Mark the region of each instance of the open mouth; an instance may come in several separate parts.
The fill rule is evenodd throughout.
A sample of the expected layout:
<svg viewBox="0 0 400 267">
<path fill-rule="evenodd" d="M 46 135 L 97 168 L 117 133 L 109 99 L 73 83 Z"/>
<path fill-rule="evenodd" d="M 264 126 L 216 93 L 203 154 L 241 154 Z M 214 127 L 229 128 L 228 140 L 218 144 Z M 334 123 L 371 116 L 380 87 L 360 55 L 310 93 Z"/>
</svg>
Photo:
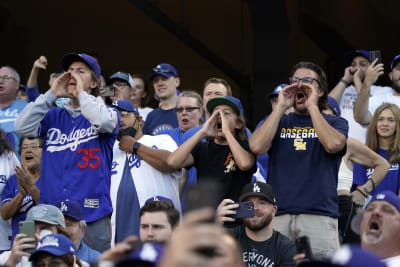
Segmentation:
<svg viewBox="0 0 400 267">
<path fill-rule="evenodd" d="M 300 92 L 297 92 L 296 96 L 297 100 L 301 100 L 305 98 L 306 96 L 304 92 L 302 91 L 298 91 Z"/>
<path fill-rule="evenodd" d="M 380 228 L 378 223 L 374 222 L 371 222 L 369 225 L 369 230 L 375 231 L 379 231 Z"/>
<path fill-rule="evenodd" d="M 223 123 L 219 122 L 217 124 L 216 122 L 216 127 L 218 130 L 222 129 L 222 124 Z"/>
</svg>

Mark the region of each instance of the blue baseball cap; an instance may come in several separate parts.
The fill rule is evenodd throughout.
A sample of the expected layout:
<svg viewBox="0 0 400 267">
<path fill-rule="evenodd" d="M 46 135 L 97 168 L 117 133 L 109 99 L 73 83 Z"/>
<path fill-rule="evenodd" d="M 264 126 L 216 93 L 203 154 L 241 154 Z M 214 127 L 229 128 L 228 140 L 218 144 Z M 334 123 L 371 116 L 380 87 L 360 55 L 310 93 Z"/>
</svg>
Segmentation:
<svg viewBox="0 0 400 267">
<path fill-rule="evenodd" d="M 271 98 L 274 97 L 278 96 L 280 92 L 284 88 L 289 84 L 283 83 L 281 84 L 280 84 L 273 89 L 272 93 L 270 93 L 267 97 L 267 101 L 270 101 Z"/>
<path fill-rule="evenodd" d="M 82 206 L 77 202 L 75 201 L 67 200 L 65 201 L 61 201 L 58 206 L 63 214 L 63 215 L 71 218 L 77 221 L 85 220 L 84 219 L 84 215 Z"/>
<path fill-rule="evenodd" d="M 34 260 L 40 253 L 45 252 L 55 256 L 62 256 L 68 254 L 76 255 L 76 250 L 75 246 L 72 241 L 62 234 L 50 234 L 45 236 L 37 242 L 39 243 L 38 244 L 35 252 L 30 255 L 29 259 L 30 261 Z"/>
<path fill-rule="evenodd" d="M 400 211 L 400 199 L 396 194 L 391 191 L 387 190 L 381 192 L 374 195 L 371 199 L 366 206 L 367 208 L 372 202 L 379 201 L 385 201 L 391 204 L 392 205 L 396 208 L 399 213 Z M 364 212 L 363 212 L 356 214 L 353 218 L 351 222 L 351 228 L 355 233 L 360 234 L 360 225 Z"/>
<path fill-rule="evenodd" d="M 118 109 L 119 110 L 127 111 L 128 112 L 132 112 L 137 116 L 139 116 L 139 113 L 137 108 L 133 105 L 131 101 L 127 100 L 117 100 L 112 103 L 112 106 Z"/>
<path fill-rule="evenodd" d="M 244 116 L 244 112 L 243 107 L 239 99 L 236 98 L 232 96 L 222 96 L 220 97 L 216 97 L 209 100 L 206 105 L 207 109 L 209 113 L 212 113 L 215 107 L 221 105 L 227 105 L 231 107 L 239 116 Z"/>
<path fill-rule="evenodd" d="M 109 82 L 111 83 L 116 82 L 114 81 L 119 80 L 125 82 L 132 88 L 134 84 L 133 83 L 133 79 L 129 73 L 126 73 L 118 71 L 111 76 L 110 75 Z"/>
<path fill-rule="evenodd" d="M 347 58 L 347 62 L 351 63 L 353 59 L 357 56 L 360 56 L 366 58 L 370 63 L 369 51 L 361 49 L 359 50 L 355 50 L 348 53 L 346 57 Z"/>
<path fill-rule="evenodd" d="M 164 251 L 164 246 L 158 243 L 150 242 L 145 242 L 140 246 L 132 251 L 125 260 L 123 260 L 116 264 L 117 267 L 130 266 L 135 266 L 134 263 L 146 263 L 152 266 L 157 266 L 160 261 L 161 258 Z"/>
<path fill-rule="evenodd" d="M 319 260 L 303 261 L 298 264 L 298 267 L 362 267 L 387 267 L 387 265 L 383 262 L 376 256 L 371 253 L 364 250 L 361 247 L 353 245 L 354 246 L 344 245 L 335 252 L 333 256 L 329 259 L 323 260 Z"/>
<path fill-rule="evenodd" d="M 96 58 L 87 54 L 83 53 L 70 53 L 65 55 L 64 55 L 61 62 L 62 67 L 64 71 L 67 71 L 71 64 L 75 62 L 82 62 L 86 64 L 95 74 L 97 78 L 100 78 L 101 74 L 101 69 L 99 64 Z"/>
<path fill-rule="evenodd" d="M 392 60 L 390 67 L 391 70 L 393 70 L 394 66 L 395 68 L 397 64 L 400 60 L 400 54 L 399 54 L 395 56 Z"/>
<path fill-rule="evenodd" d="M 146 204 L 159 201 L 164 201 L 168 202 L 174 207 L 173 201 L 169 198 L 162 196 L 158 195 L 147 199 L 145 202 L 145 204 Z"/>
<path fill-rule="evenodd" d="M 160 63 L 152 69 L 152 72 L 149 79 L 152 80 L 153 80 L 155 76 L 162 76 L 166 78 L 173 77 L 171 76 L 178 77 L 179 77 L 179 75 L 175 67 L 172 65 L 168 63 Z"/>
<path fill-rule="evenodd" d="M 334 97 L 328 96 L 328 105 L 332 110 L 336 116 L 340 116 L 341 114 L 341 112 L 339 106 L 337 102 Z"/>
</svg>

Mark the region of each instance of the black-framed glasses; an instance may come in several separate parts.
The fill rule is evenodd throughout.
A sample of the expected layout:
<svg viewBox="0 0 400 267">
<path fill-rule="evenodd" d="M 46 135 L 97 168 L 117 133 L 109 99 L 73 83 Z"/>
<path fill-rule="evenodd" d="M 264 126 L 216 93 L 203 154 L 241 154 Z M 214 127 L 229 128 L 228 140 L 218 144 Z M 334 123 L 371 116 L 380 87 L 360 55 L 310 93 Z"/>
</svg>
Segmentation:
<svg viewBox="0 0 400 267">
<path fill-rule="evenodd" d="M 15 80 L 16 82 L 16 78 L 10 75 L 2 75 L 4 76 L 0 76 L 0 80 L 7 81 L 11 80 Z"/>
<path fill-rule="evenodd" d="M 43 147 L 37 144 L 32 144 L 30 145 L 25 145 L 21 147 L 21 151 L 24 151 L 29 149 L 30 150 L 35 150 Z"/>
<path fill-rule="evenodd" d="M 182 113 L 184 111 L 189 112 L 193 112 L 195 110 L 200 109 L 200 107 L 183 107 L 181 108 L 177 108 L 174 110 L 178 113 Z"/>
<path fill-rule="evenodd" d="M 318 84 L 320 83 L 318 79 L 311 77 L 305 77 L 301 78 L 297 77 L 292 77 L 288 79 L 291 84 L 295 83 L 299 83 L 300 81 L 306 84 L 312 84 L 315 80 Z"/>
</svg>

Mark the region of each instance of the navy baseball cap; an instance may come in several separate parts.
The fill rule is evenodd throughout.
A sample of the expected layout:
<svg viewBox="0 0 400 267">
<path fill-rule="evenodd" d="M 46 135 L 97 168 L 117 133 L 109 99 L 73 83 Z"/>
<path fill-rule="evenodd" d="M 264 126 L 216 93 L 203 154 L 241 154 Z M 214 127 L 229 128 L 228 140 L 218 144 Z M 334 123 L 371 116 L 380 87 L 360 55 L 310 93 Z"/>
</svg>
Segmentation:
<svg viewBox="0 0 400 267">
<path fill-rule="evenodd" d="M 127 100 L 117 100 L 112 103 L 112 106 L 118 109 L 119 110 L 130 112 L 132 112 L 137 116 L 139 116 L 139 113 L 137 108 L 133 105 L 131 101 Z"/>
<path fill-rule="evenodd" d="M 172 200 L 168 198 L 163 196 L 158 195 L 147 199 L 145 202 L 145 204 L 146 204 L 158 201 L 164 201 L 168 202 L 174 207 L 173 201 Z"/>
<path fill-rule="evenodd" d="M 179 75 L 175 67 L 172 65 L 168 63 L 160 63 L 152 69 L 152 72 L 150 76 L 150 80 L 153 80 L 155 76 L 157 76 L 159 75 L 164 77 L 167 78 L 174 76 L 175 77 L 179 77 Z"/>
<path fill-rule="evenodd" d="M 95 74 L 97 78 L 100 78 L 101 74 L 101 69 L 99 64 L 96 58 L 87 54 L 83 53 L 70 53 L 65 55 L 64 55 L 61 62 L 62 67 L 64 71 L 67 71 L 71 64 L 75 62 L 82 62 L 86 64 Z"/>
<path fill-rule="evenodd" d="M 147 265 L 145 266 L 157 266 L 160 261 L 164 251 L 164 246 L 158 243 L 152 242 L 145 242 L 140 246 L 136 249 L 135 249 L 129 254 L 127 258 L 121 261 L 116 264 L 117 267 L 132 266 L 136 266 L 135 263 L 143 263 Z"/>
<path fill-rule="evenodd" d="M 273 89 L 272 93 L 271 93 L 267 96 L 267 100 L 270 101 L 271 98 L 274 97 L 278 96 L 280 92 L 281 91 L 283 91 L 281 90 L 287 86 L 287 84 L 285 83 L 281 83 L 283 84 L 280 84 Z"/>
<path fill-rule="evenodd" d="M 370 60 L 369 55 L 369 51 L 361 49 L 359 50 L 355 50 L 348 53 L 346 57 L 347 61 L 347 62 L 351 63 L 354 58 L 358 56 L 359 56 L 366 58 L 369 62 Z"/>
<path fill-rule="evenodd" d="M 253 182 L 245 185 L 242 190 L 239 200 L 242 201 L 248 197 L 253 196 L 259 196 L 264 198 L 271 203 L 275 205 L 276 203 L 275 197 L 271 186 L 270 185 L 263 182 L 260 182 L 256 181 L 258 182 Z"/>
<path fill-rule="evenodd" d="M 397 64 L 400 60 L 400 54 L 399 54 L 395 56 L 392 60 L 390 67 L 390 68 L 392 71 L 394 67 L 395 68 Z"/>
<path fill-rule="evenodd" d="M 336 116 L 340 116 L 341 114 L 341 112 L 338 104 L 335 98 L 334 98 L 330 96 L 328 96 L 328 105 L 332 110 Z"/>
<path fill-rule="evenodd" d="M 387 265 L 383 262 L 376 256 L 371 253 L 364 250 L 361 247 L 353 245 L 354 246 L 344 245 L 335 252 L 333 256 L 329 259 L 323 260 L 317 260 L 303 261 L 298 264 L 298 267 L 362 267 L 387 267 Z"/>
<path fill-rule="evenodd" d="M 109 82 L 111 83 L 116 82 L 114 81 L 119 80 L 125 82 L 132 88 L 133 86 L 133 79 L 129 73 L 126 73 L 118 71 L 111 76 L 110 75 Z"/>
<path fill-rule="evenodd" d="M 61 226 L 65 228 L 65 222 L 63 214 L 59 208 L 53 205 L 43 204 L 39 204 L 34 206 L 27 212 L 26 221 L 37 221 L 46 223 L 52 225 L 57 225 Z"/>
<path fill-rule="evenodd" d="M 399 213 L 400 211 L 400 198 L 394 193 L 391 191 L 387 190 L 376 194 L 372 198 L 368 203 L 366 206 L 367 208 L 372 202 L 379 201 L 385 201 L 389 203 L 394 206 L 397 210 Z M 360 234 L 360 225 L 364 212 L 363 212 L 356 214 L 353 218 L 351 222 L 351 228 L 355 233 Z"/>
<path fill-rule="evenodd" d="M 76 250 L 75 246 L 72 241 L 62 234 L 49 234 L 44 237 L 38 241 L 38 244 L 36 250 L 29 258 L 30 261 L 34 260 L 37 256 L 43 252 L 45 252 L 55 256 L 62 256 L 68 254 L 76 255 Z"/>
<path fill-rule="evenodd" d="M 84 219 L 84 215 L 82 206 L 77 202 L 68 200 L 64 201 L 61 201 L 58 206 L 63 214 L 63 215 L 71 218 L 77 221 L 85 220 Z"/>
<path fill-rule="evenodd" d="M 220 97 L 216 97 L 209 100 L 206 105 L 207 109 L 209 113 L 212 113 L 215 107 L 221 105 L 227 105 L 231 107 L 239 116 L 244 116 L 244 112 L 243 107 L 239 99 L 236 98 L 232 96 L 222 96 Z"/>
</svg>

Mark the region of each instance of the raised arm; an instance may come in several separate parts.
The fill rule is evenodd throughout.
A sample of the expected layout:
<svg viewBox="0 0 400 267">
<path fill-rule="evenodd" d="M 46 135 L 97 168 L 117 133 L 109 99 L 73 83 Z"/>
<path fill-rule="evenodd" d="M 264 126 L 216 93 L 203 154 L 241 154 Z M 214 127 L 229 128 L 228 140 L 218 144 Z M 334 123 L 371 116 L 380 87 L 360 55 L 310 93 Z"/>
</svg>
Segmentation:
<svg viewBox="0 0 400 267">
<path fill-rule="evenodd" d="M 260 127 L 255 130 L 249 139 L 249 145 L 252 152 L 258 155 L 267 152 L 270 148 L 274 137 L 278 128 L 280 120 L 284 114 L 287 109 L 293 106 L 294 100 L 294 93 L 297 86 L 296 84 L 286 86 L 281 92 L 278 97 L 278 103 L 276 107 Z"/>
<path fill-rule="evenodd" d="M 334 88 L 333 88 L 329 94 L 329 96 L 333 97 L 339 104 L 340 100 L 341 99 L 346 87 L 353 82 L 353 76 L 351 73 L 351 71 L 352 67 L 350 66 L 345 69 L 343 77 L 340 80 Z"/>
<path fill-rule="evenodd" d="M 372 114 L 369 112 L 368 108 L 369 108 L 370 88 L 384 72 L 383 64 L 381 63 L 377 64 L 377 60 L 373 61 L 366 71 L 364 81 L 363 81 L 359 90 L 359 95 L 355 103 L 354 110 L 354 119 L 359 123 L 365 125 L 369 124 L 372 118 Z"/>
</svg>

